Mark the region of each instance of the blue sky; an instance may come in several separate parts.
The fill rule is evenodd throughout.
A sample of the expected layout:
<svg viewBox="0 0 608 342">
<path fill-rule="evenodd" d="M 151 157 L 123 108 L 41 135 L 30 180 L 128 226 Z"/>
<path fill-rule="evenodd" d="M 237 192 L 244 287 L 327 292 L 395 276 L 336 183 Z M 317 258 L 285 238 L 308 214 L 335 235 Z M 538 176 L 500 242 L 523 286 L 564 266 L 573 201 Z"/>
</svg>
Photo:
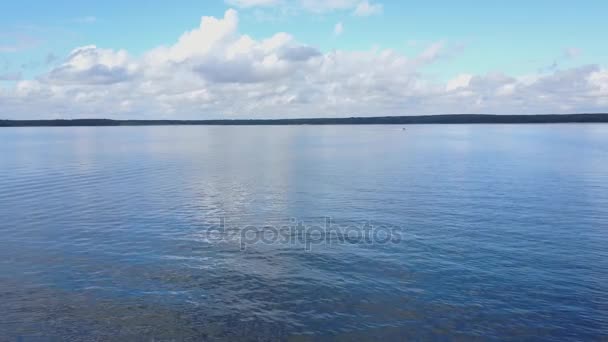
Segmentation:
<svg viewBox="0 0 608 342">
<path fill-rule="evenodd" d="M 57 109 L 53 115 L 89 116 L 105 109 L 100 93 L 120 92 L 121 86 L 139 89 L 150 83 L 149 75 L 156 74 L 154 95 L 175 95 L 175 88 L 163 89 L 157 71 L 167 66 L 144 64 L 152 50 L 176 45 L 181 34 L 198 28 L 202 40 L 212 32 L 201 25 L 201 17 L 225 18 L 226 10 L 235 9 L 235 29 L 208 51 L 196 51 L 197 41 L 191 41 L 190 54 L 178 62 L 189 65 L 172 73 L 195 72 L 182 77 L 193 79 L 182 94 L 209 93 L 190 105 L 177 106 L 178 98 L 171 99 L 168 111 L 152 111 L 160 117 L 305 116 L 312 111 L 318 115 L 346 115 L 358 108 L 358 115 L 406 114 L 491 111 L 552 112 L 598 111 L 607 108 L 604 100 L 608 46 L 605 42 L 608 29 L 604 16 L 608 11 L 607 1 L 444 1 L 287 0 L 149 1 L 30 1 L 6 1 L 0 14 L 0 107 L 11 116 L 22 116 L 40 110 L 23 98 L 23 89 L 36 89 L 41 94 L 53 90 L 54 101 L 45 105 Z M 258 48 L 241 52 L 236 66 L 229 46 L 244 35 L 260 43 L 279 33 L 287 33 L 291 39 L 262 57 Z M 273 69 L 254 69 L 272 54 L 279 56 L 292 47 L 307 47 L 317 52 L 308 61 L 279 60 Z M 109 107 L 106 117 L 137 116 L 146 108 L 135 105 L 133 98 L 125 98 L 123 110 Z M 589 86 L 570 89 L 577 100 L 551 105 L 547 97 L 558 97 L 568 93 L 567 84 L 553 84 L 567 79 L 574 83 L 584 80 Z M 248 102 L 221 104 L 221 98 L 212 93 L 218 87 L 246 98 Z M 93 45 L 97 49 L 86 52 L 88 60 L 77 68 L 71 64 L 75 48 Z M 65 99 L 68 93 L 94 98 L 99 102 L 89 109 Z M 358 76 L 370 89 L 336 89 L 349 82 L 344 73 Z M 260 89 L 286 89 L 280 94 L 265 94 L 263 99 L 250 96 L 256 83 Z M 93 84 L 99 70 L 124 77 Z M 205 74 L 211 60 L 214 66 L 232 75 L 228 78 Z M 111 65 L 104 64 L 109 55 L 123 51 L 129 56 Z M 522 105 L 524 88 L 529 91 L 546 92 L 534 96 L 528 106 Z M 379 69 L 378 63 L 389 63 L 398 77 L 387 80 L 389 71 Z M 371 94 L 362 106 L 355 105 L 356 93 Z M 514 93 L 518 99 L 507 102 L 492 95 Z M 240 80 L 235 74 L 249 74 L 256 77 Z M 381 94 L 383 81 L 392 88 Z M 532 103 L 535 98 L 544 98 L 543 103 Z M 319 105 L 304 105 L 312 99 Z M 283 110 L 290 104 L 301 107 Z M 177 80 L 166 79 L 165 86 Z M 450 94 L 436 90 L 444 87 Z M 388 51 L 395 55 L 382 57 Z M 339 99 L 351 99 L 341 104 Z M 65 71 L 71 72 L 67 81 Z"/>
</svg>

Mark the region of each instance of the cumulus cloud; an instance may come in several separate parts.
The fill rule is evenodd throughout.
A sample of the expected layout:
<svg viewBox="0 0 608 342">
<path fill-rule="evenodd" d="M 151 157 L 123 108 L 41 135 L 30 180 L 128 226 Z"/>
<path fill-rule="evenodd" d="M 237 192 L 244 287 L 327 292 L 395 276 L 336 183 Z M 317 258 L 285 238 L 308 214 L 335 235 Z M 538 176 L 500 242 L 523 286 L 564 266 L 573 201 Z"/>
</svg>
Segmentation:
<svg viewBox="0 0 608 342">
<path fill-rule="evenodd" d="M 240 46 L 244 48 L 253 41 L 245 35 L 242 39 L 235 42 L 234 37 L 236 33 L 238 24 L 238 15 L 235 10 L 231 9 L 225 12 L 224 18 L 202 17 L 199 27 L 181 35 L 177 43 L 169 47 L 161 47 L 152 51 L 149 55 L 151 59 L 155 59 L 159 63 L 171 61 L 174 62 L 182 62 L 190 58 L 205 56 L 212 52 L 217 47 L 225 46 L 229 41 L 234 43 L 237 50 Z"/>
<path fill-rule="evenodd" d="M 135 64 L 130 62 L 127 52 L 123 50 L 117 51 L 106 49 L 100 49 L 93 45 L 78 48 L 72 51 L 65 62 L 59 66 L 51 70 L 44 78 L 47 82 L 54 83 L 93 84 L 99 84 L 103 85 L 128 81 L 134 74 L 137 68 Z"/>
<path fill-rule="evenodd" d="M 168 70 L 178 68 L 183 71 L 190 71 L 204 80 L 211 83 L 256 83 L 275 80 L 292 75 L 300 70 L 307 61 L 321 55 L 316 48 L 297 43 L 292 36 L 286 33 L 278 33 L 269 38 L 258 41 L 246 35 L 240 35 L 237 30 L 239 20 L 237 12 L 229 9 L 221 20 L 211 17 L 203 17 L 199 27 L 182 35 L 176 44 L 169 47 L 161 47 L 150 52 L 145 58 L 148 64 L 145 69 L 148 73 L 153 73 L 157 70 Z"/>
<path fill-rule="evenodd" d="M 0 112 L 7 118 L 90 117 L 129 118 L 258 118 L 430 114 L 451 113 L 550 113 L 606 111 L 608 106 L 608 71 L 597 64 L 531 75 L 516 76 L 499 73 L 481 75 L 461 74 L 443 83 L 426 75 L 437 61 L 451 57 L 454 48 L 445 42 L 430 43 L 419 55 L 408 55 L 389 49 L 322 52 L 286 33 L 280 32 L 263 39 L 255 39 L 238 31 L 239 20 L 237 11 L 229 10 L 221 18 L 203 17 L 198 26 L 178 37 L 174 43 L 158 47 L 136 57 L 123 50 L 90 46 L 76 48 L 59 63 L 53 63 L 49 71 L 33 79 L 15 80 L 12 88 L 3 87 L 0 93 Z"/>
</svg>

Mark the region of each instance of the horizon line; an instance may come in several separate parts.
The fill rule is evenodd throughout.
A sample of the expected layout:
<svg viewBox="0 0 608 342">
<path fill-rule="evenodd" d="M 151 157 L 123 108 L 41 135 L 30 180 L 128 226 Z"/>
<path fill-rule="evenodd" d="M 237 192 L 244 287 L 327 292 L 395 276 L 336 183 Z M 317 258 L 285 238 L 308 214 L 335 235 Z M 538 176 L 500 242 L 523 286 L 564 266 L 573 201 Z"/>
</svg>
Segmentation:
<svg viewBox="0 0 608 342">
<path fill-rule="evenodd" d="M 328 125 L 395 124 L 464 124 L 503 123 L 608 123 L 608 113 L 573 113 L 571 114 L 437 114 L 423 115 L 339 117 L 321 118 L 322 117 L 309 118 L 241 119 L 237 118 L 229 119 L 118 119 L 96 118 L 44 119 L 0 119 L 0 127 L 35 127 L 56 126 L 60 127 L 69 126 L 141 126 L 164 125 Z"/>
</svg>

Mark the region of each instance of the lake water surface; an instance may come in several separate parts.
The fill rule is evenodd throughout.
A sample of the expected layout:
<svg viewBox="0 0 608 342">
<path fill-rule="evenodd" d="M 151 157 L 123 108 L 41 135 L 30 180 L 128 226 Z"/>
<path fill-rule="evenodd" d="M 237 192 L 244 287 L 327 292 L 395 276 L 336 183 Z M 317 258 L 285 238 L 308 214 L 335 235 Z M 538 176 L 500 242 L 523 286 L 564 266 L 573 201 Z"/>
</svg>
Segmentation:
<svg viewBox="0 0 608 342">
<path fill-rule="evenodd" d="M 0 128 L 0 340 L 194 340 L 209 339 L 241 340 L 304 339 L 478 339 L 608 340 L 608 124 L 575 125 L 455 125 L 401 126 L 341 126 L 14 128 Z"/>
</svg>

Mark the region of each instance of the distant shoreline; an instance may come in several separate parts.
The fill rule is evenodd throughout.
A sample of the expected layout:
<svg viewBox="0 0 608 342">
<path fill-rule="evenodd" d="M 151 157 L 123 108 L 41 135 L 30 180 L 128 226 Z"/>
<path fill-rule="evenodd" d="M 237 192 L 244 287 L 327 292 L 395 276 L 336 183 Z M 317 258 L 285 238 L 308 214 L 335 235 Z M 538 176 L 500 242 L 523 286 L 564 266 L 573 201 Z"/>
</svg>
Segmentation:
<svg viewBox="0 0 608 342">
<path fill-rule="evenodd" d="M 608 123 L 608 113 L 594 114 L 553 114 L 531 115 L 507 115 L 473 114 L 429 115 L 419 116 L 394 116 L 372 117 L 326 118 L 278 119 L 233 119 L 211 120 L 112 120 L 108 119 L 34 120 L 0 120 L 0 127 L 61 127 L 84 126 L 153 126 L 186 125 L 229 125 L 233 126 L 276 125 L 385 125 L 393 124 L 398 125 L 423 124 L 529 124 L 552 123 Z"/>
</svg>

